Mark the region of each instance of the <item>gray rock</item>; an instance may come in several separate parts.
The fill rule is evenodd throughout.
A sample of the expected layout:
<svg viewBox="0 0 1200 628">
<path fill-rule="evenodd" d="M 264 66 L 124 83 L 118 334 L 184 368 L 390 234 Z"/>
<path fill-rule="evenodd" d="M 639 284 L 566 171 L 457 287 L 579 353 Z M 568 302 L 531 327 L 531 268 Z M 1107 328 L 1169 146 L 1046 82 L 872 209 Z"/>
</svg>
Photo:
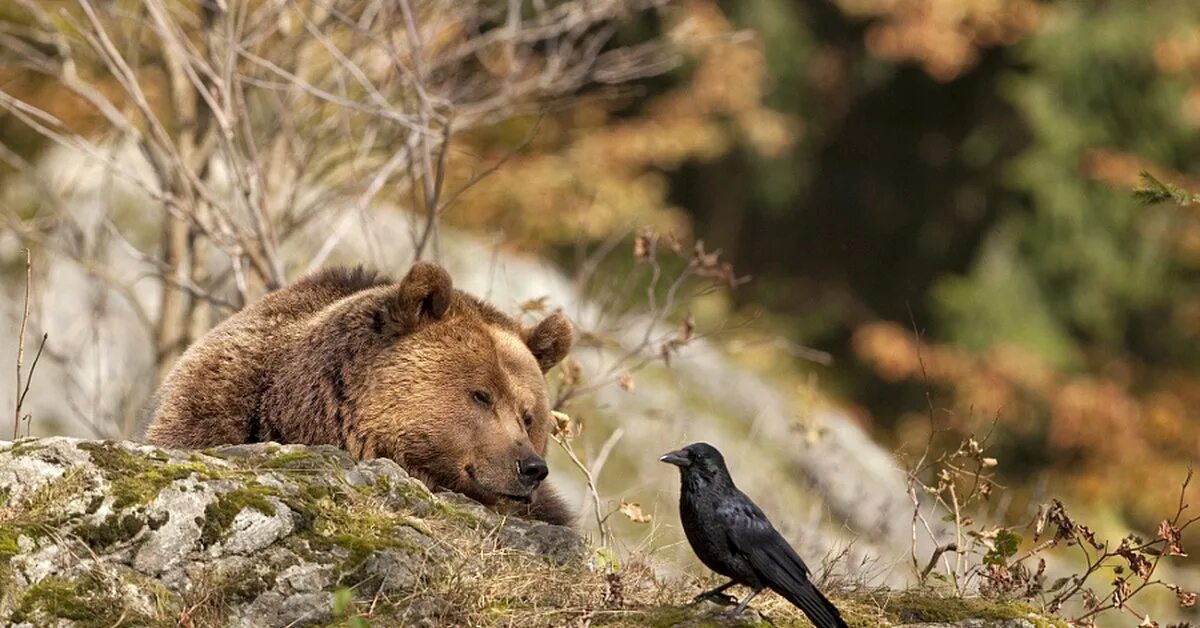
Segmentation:
<svg viewBox="0 0 1200 628">
<path fill-rule="evenodd" d="M 572 530 L 498 515 L 459 495 L 438 497 L 389 459 L 356 462 L 336 448 L 265 444 L 228 447 L 205 453 L 162 450 L 142 444 L 52 438 L 0 444 L 0 493 L 11 496 L 0 521 L 0 539 L 12 539 L 0 564 L 0 584 L 10 589 L 0 596 L 0 625 L 76 625 L 85 613 L 92 623 L 172 624 L 185 612 L 195 625 L 274 626 L 321 624 L 333 620 L 332 593 L 346 586 L 369 604 L 379 594 L 402 600 L 426 583 L 453 576 L 451 562 L 461 560 L 432 529 L 454 534 L 457 544 L 475 538 L 481 548 L 497 546 L 526 554 L 551 566 L 583 561 L 583 542 Z M 427 617 L 418 604 L 400 614 Z"/>
<path fill-rule="evenodd" d="M 499 529 L 499 537 L 504 545 L 542 555 L 555 566 L 565 566 L 581 563 L 587 554 L 587 546 L 575 532 L 565 527 L 540 523 L 533 523 L 522 520 L 518 520 Z"/>
<path fill-rule="evenodd" d="M 236 516 L 230 527 L 227 537 L 218 548 L 212 548 L 215 553 L 250 554 L 267 547 L 292 532 L 292 511 L 285 505 L 277 500 L 271 500 L 275 508 L 275 514 L 269 515 L 249 508 L 241 510 Z"/>
<path fill-rule="evenodd" d="M 311 626 L 328 622 L 331 617 L 331 594 L 324 592 L 311 592 L 283 595 L 274 591 L 268 591 L 251 603 L 240 616 L 229 623 L 233 626 L 243 626 L 247 628 L 298 626 Z"/>
<path fill-rule="evenodd" d="M 184 480 L 178 488 L 172 487 L 164 489 L 148 508 L 148 517 L 162 517 L 163 524 L 148 535 L 139 546 L 133 561 L 134 568 L 147 575 L 154 576 L 178 564 L 199 539 L 202 530 L 196 521 L 203 518 L 205 509 L 214 499 L 214 495 L 205 485 Z"/>
<path fill-rule="evenodd" d="M 277 588 L 286 588 L 294 593 L 306 593 L 322 591 L 330 585 L 332 569 L 327 566 L 316 563 L 309 563 L 305 562 L 285 568 L 277 577 Z"/>
</svg>

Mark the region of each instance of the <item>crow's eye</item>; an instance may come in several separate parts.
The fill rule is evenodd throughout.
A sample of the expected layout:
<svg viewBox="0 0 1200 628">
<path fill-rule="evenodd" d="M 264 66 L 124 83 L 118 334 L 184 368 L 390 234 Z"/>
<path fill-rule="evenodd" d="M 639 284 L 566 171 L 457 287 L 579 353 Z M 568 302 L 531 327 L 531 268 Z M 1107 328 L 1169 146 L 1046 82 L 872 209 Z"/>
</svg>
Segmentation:
<svg viewBox="0 0 1200 628">
<path fill-rule="evenodd" d="M 523 416 L 523 422 L 526 429 L 528 429 L 532 426 L 534 418 L 532 412 L 526 411 Z"/>
<path fill-rule="evenodd" d="M 477 390 L 471 393 L 473 401 L 479 405 L 486 408 L 490 408 L 493 402 L 491 394 L 485 391 Z"/>
</svg>

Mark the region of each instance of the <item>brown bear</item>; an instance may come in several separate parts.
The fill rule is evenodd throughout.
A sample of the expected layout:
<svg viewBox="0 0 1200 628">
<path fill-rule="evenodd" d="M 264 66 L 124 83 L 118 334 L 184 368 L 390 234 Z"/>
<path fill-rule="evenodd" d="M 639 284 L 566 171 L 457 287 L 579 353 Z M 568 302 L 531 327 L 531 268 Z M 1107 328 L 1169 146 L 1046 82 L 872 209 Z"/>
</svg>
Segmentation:
<svg viewBox="0 0 1200 628">
<path fill-rule="evenodd" d="M 566 506 L 543 481 L 549 472 L 543 457 L 552 425 L 544 373 L 565 357 L 572 345 L 572 325 L 560 312 L 527 329 L 483 301 L 453 288 L 449 274 L 437 264 L 418 261 L 398 284 L 364 269 L 320 271 L 269 295 L 218 325 L 184 352 L 158 391 L 145 439 L 163 447 L 194 448 L 266 441 L 342 447 L 356 458 L 389 457 L 432 487 L 460 492 L 500 511 L 567 525 L 573 518 Z"/>
</svg>

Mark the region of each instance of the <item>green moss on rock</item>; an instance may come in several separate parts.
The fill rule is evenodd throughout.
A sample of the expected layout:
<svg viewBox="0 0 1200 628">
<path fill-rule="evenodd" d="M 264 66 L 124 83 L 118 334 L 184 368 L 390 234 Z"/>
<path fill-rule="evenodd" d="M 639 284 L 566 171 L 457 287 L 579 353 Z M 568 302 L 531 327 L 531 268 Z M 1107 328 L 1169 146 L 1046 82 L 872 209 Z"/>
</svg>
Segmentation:
<svg viewBox="0 0 1200 628">
<path fill-rule="evenodd" d="M 13 615 L 13 620 L 18 623 L 33 620 L 38 610 L 51 617 L 74 620 L 83 620 L 96 619 L 106 611 L 103 605 L 98 608 L 92 608 L 93 588 L 61 577 L 51 576 L 29 588 L 22 597 L 20 604 Z"/>
<path fill-rule="evenodd" d="M 400 546 L 396 540 L 385 536 L 359 537 L 352 534 L 339 533 L 324 538 L 333 544 L 346 550 L 349 554 L 340 567 L 343 572 L 351 571 L 360 565 L 373 554 L 382 550 Z"/>
<path fill-rule="evenodd" d="M 101 550 L 133 539 L 146 526 L 140 517 L 130 514 L 111 514 L 98 524 L 82 524 L 75 529 L 75 534 L 85 543 L 94 550 Z"/>
<path fill-rule="evenodd" d="M 251 568 L 234 574 L 229 574 L 219 579 L 218 597 L 225 603 L 242 603 L 251 602 L 263 593 L 276 586 L 276 574 Z"/>
<path fill-rule="evenodd" d="M 184 479 L 194 474 L 206 475 L 204 467 L 193 464 L 172 464 L 150 469 L 135 476 L 114 481 L 113 488 L 114 506 L 120 508 L 137 504 L 146 504 L 154 500 L 164 488 L 173 482 Z"/>
<path fill-rule="evenodd" d="M 55 575 L 49 576 L 21 594 L 11 618 L 14 623 L 28 622 L 37 626 L 52 626 L 62 620 L 70 621 L 75 628 L 107 628 L 115 626 L 136 626 L 148 628 L 165 628 L 176 624 L 166 618 L 146 615 L 131 607 L 122 598 L 117 586 L 119 581 L 103 581 L 92 574 L 73 579 Z"/>
<path fill-rule="evenodd" d="M 940 597 L 934 594 L 926 594 L 918 592 L 906 592 L 890 599 L 884 607 L 884 614 L 894 623 L 952 623 L 970 619 L 994 620 L 1017 619 L 1026 619 L 1041 626 L 1066 626 L 1059 622 L 1042 619 L 1032 607 L 1025 603 L 1011 600 L 998 600 L 979 598 Z"/>
<path fill-rule="evenodd" d="M 306 450 L 299 450 L 276 455 L 268 460 L 264 466 L 275 469 L 288 468 L 299 468 L 310 469 L 315 467 L 324 460 L 315 456 Z"/>
<path fill-rule="evenodd" d="M 0 452 L 9 454 L 15 457 L 38 451 L 46 448 L 46 446 L 41 444 L 36 440 L 31 440 L 16 443 L 9 448 Z"/>
<path fill-rule="evenodd" d="M 16 623 L 27 622 L 37 626 L 58 623 L 53 620 L 70 620 L 76 628 L 106 628 L 119 625 L 154 627 L 172 625 L 152 617 L 146 617 L 129 608 L 118 595 L 107 588 L 104 583 L 89 575 L 74 579 L 57 576 L 50 576 L 35 584 L 22 594 L 11 619 Z"/>
<path fill-rule="evenodd" d="M 253 483 L 223 494 L 206 506 L 203 520 L 198 522 L 201 526 L 200 543 L 205 547 L 211 546 L 223 537 L 238 514 L 248 507 L 269 516 L 276 515 L 275 507 L 266 497 L 279 494 L 275 490 L 260 484 Z"/>
<path fill-rule="evenodd" d="M 154 500 L 167 485 L 195 474 L 203 478 L 213 477 L 213 473 L 201 463 L 163 464 L 168 458 L 161 452 L 143 457 L 137 456 L 111 443 L 80 443 L 79 448 L 88 452 L 93 462 L 112 484 L 108 492 L 112 496 L 114 508 L 120 509 L 135 505 L 144 505 Z"/>
<path fill-rule="evenodd" d="M 614 610 L 598 613 L 591 623 L 598 626 L 621 627 L 647 626 L 653 628 L 673 628 L 679 626 L 690 628 L 785 628 L 793 626 L 808 626 L 808 624 L 782 619 L 775 619 L 770 622 L 764 621 L 760 615 L 752 612 L 747 612 L 737 617 L 731 617 L 724 614 L 728 609 L 713 610 L 709 607 L 692 607 L 680 605 L 662 605 L 630 609 Z"/>
<path fill-rule="evenodd" d="M 306 539 L 316 547 L 328 547 L 335 546 L 346 551 L 346 557 L 341 564 L 341 571 L 352 571 L 374 552 L 401 546 L 394 534 L 400 514 L 386 509 L 358 493 L 331 489 L 329 493 L 318 491 L 308 495 L 306 499 L 284 499 L 290 508 L 300 514 L 301 528 Z"/>
<path fill-rule="evenodd" d="M 432 514 L 436 515 L 443 519 L 459 523 L 473 529 L 479 527 L 481 523 L 480 519 L 474 514 L 470 512 L 465 508 L 459 507 L 455 504 L 449 501 L 443 499 L 436 502 Z"/>
</svg>

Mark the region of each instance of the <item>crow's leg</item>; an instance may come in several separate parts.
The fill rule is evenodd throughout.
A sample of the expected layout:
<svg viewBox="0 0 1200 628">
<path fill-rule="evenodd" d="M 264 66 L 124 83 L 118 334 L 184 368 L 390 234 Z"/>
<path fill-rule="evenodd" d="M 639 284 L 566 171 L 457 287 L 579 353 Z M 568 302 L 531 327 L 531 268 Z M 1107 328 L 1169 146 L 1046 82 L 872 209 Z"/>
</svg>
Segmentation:
<svg viewBox="0 0 1200 628">
<path fill-rule="evenodd" d="M 738 583 L 731 579 L 730 581 L 715 588 L 697 595 L 688 605 L 693 605 L 705 600 L 709 600 L 722 605 L 728 606 L 736 604 L 737 600 L 732 596 L 722 592 Z"/>
<path fill-rule="evenodd" d="M 736 616 L 741 614 L 745 609 L 752 599 L 764 589 L 764 587 L 759 587 L 752 590 L 748 596 L 738 604 L 736 608 L 727 612 L 731 616 Z"/>
</svg>

